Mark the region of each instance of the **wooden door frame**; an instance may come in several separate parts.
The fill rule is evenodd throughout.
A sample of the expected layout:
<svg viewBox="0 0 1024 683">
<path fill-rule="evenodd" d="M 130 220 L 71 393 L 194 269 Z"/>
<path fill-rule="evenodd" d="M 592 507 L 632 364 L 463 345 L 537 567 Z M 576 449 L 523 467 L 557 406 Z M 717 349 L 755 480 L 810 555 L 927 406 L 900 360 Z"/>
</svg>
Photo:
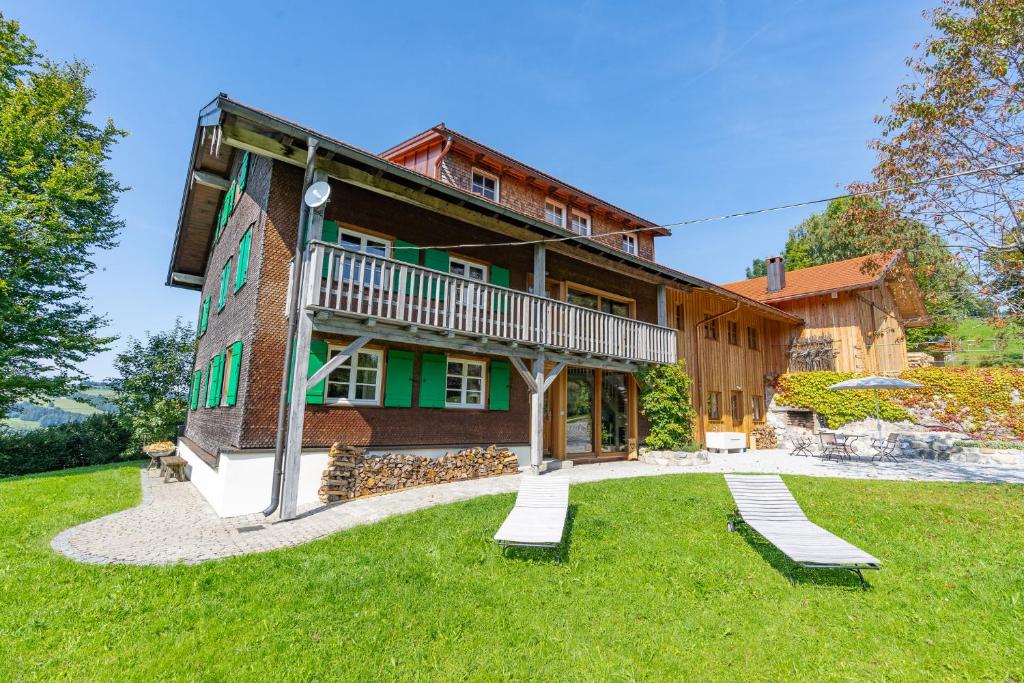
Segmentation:
<svg viewBox="0 0 1024 683">
<path fill-rule="evenodd" d="M 551 456 L 560 460 L 601 457 L 618 458 L 624 457 L 635 458 L 638 454 L 638 387 L 633 373 L 623 373 L 626 377 L 627 401 L 626 411 L 627 421 L 627 443 L 624 451 L 605 452 L 601 451 L 601 392 L 604 372 L 622 372 L 617 370 L 608 371 L 603 369 L 583 366 L 567 366 L 549 389 L 552 412 Z M 567 453 L 567 383 L 568 371 L 573 368 L 580 368 L 594 372 L 594 403 L 592 413 L 593 450 L 588 453 Z"/>
</svg>

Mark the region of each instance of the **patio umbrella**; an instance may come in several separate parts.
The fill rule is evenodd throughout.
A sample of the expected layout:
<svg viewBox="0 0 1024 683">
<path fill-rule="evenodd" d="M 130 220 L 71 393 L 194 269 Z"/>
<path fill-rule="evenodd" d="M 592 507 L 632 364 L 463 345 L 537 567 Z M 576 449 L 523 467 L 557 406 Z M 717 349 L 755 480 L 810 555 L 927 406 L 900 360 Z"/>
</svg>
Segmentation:
<svg viewBox="0 0 1024 683">
<path fill-rule="evenodd" d="M 874 394 L 874 405 L 877 435 L 881 438 L 879 405 L 878 400 L 878 390 L 889 390 L 922 388 L 922 385 L 909 381 L 893 377 L 869 376 L 847 380 L 830 386 L 827 389 L 834 390 L 872 390 Z"/>
</svg>

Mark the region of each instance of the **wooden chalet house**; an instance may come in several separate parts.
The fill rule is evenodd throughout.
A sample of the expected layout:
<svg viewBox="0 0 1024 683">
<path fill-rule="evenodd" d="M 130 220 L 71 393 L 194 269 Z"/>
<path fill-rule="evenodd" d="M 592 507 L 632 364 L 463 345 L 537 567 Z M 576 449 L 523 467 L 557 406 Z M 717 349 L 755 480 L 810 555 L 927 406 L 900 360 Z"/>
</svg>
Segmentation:
<svg viewBox="0 0 1024 683">
<path fill-rule="evenodd" d="M 634 455 L 647 430 L 638 410 L 635 372 L 643 366 L 688 360 L 701 434 L 732 431 L 743 439 L 765 415 L 765 378 L 783 364 L 770 340 L 785 336 L 801 322 L 797 316 L 654 262 L 655 240 L 669 231 L 441 125 L 377 155 L 220 95 L 199 113 L 167 283 L 199 292 L 199 335 L 190 406 L 178 449 L 189 463 L 191 480 L 222 516 L 259 512 L 279 498 L 283 518 L 292 517 L 298 504 L 315 501 L 329 446 L 338 441 L 375 451 L 435 455 L 462 447 L 496 443 L 516 451 L 522 463 L 539 469 L 544 458 L 590 461 Z M 329 202 L 310 209 L 303 195 L 317 181 L 329 183 Z"/>
</svg>

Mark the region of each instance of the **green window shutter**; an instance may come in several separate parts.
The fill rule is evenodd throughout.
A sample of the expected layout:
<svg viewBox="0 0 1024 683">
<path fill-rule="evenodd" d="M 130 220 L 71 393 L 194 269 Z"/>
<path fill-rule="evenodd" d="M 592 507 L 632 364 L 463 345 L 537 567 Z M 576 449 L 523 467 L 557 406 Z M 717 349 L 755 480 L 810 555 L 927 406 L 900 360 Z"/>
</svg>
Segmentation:
<svg viewBox="0 0 1024 683">
<path fill-rule="evenodd" d="M 440 408 L 445 407 L 445 394 L 447 363 L 447 358 L 445 354 L 423 353 L 421 357 L 419 397 L 419 407 Z"/>
<path fill-rule="evenodd" d="M 491 265 L 489 275 L 490 283 L 496 285 L 504 287 L 510 287 L 510 274 L 508 269 L 502 267 Z M 494 308 L 500 312 L 504 312 L 506 308 L 506 296 L 499 294 L 495 294 L 493 304 Z"/>
<path fill-rule="evenodd" d="M 218 304 L 218 313 L 225 307 L 231 271 L 231 258 L 229 258 L 225 264 L 222 270 Z"/>
<path fill-rule="evenodd" d="M 227 209 L 225 219 L 225 226 L 227 223 L 228 219 L 233 213 L 238 200 L 237 181 L 233 181 L 228 191 L 226 202 Z"/>
<path fill-rule="evenodd" d="M 211 300 L 211 296 L 207 295 L 203 301 L 199 331 L 200 337 L 207 330 Z"/>
<path fill-rule="evenodd" d="M 325 220 L 324 219 L 322 229 L 322 240 L 328 243 L 337 243 L 339 235 L 339 226 L 335 221 Z"/>
<path fill-rule="evenodd" d="M 309 364 L 307 377 L 310 377 L 326 363 L 328 354 L 328 346 L 326 341 L 318 339 L 312 339 L 310 347 Z M 322 380 L 315 385 L 309 388 L 306 393 L 306 400 L 307 404 L 323 404 L 325 396 L 325 388 L 326 380 Z"/>
<path fill-rule="evenodd" d="M 247 180 L 250 156 L 250 153 L 247 151 L 243 154 L 237 178 L 239 190 L 244 190 Z"/>
<path fill-rule="evenodd" d="M 420 251 L 414 244 L 401 240 L 396 239 L 393 244 L 391 252 L 391 258 L 398 261 L 415 265 L 419 265 L 419 259 Z M 409 278 L 406 288 L 406 294 L 410 294 L 413 290 L 415 278 Z M 393 288 L 398 289 L 399 274 L 395 272 Z"/>
<path fill-rule="evenodd" d="M 337 243 L 339 235 L 338 226 L 337 222 L 325 220 L 322 227 L 322 241 L 329 243 Z M 328 268 L 331 256 L 325 253 L 322 266 L 322 277 L 326 278 L 328 274 Z"/>
<path fill-rule="evenodd" d="M 389 350 L 387 354 L 387 361 L 384 406 L 389 407 L 412 407 L 413 359 L 413 352 L 401 350 Z"/>
<path fill-rule="evenodd" d="M 213 358 L 207 365 L 206 374 L 206 390 L 205 405 L 207 408 L 212 407 L 212 396 L 214 381 L 214 376 L 213 372 L 214 364 Z"/>
<path fill-rule="evenodd" d="M 252 228 L 250 227 L 243 236 L 239 246 L 238 262 L 235 277 L 234 291 L 238 291 L 245 283 L 247 279 L 247 274 L 251 241 Z"/>
<path fill-rule="evenodd" d="M 201 384 L 202 382 L 202 370 L 196 370 L 193 375 L 190 399 L 190 406 L 191 410 L 196 410 L 199 404 Z"/>
<path fill-rule="evenodd" d="M 508 361 L 501 361 L 495 360 L 490 362 L 490 380 L 488 405 L 490 410 L 496 410 L 505 411 L 509 410 L 510 376 L 510 367 Z"/>
<path fill-rule="evenodd" d="M 242 353 L 242 342 L 238 341 L 231 345 L 231 362 L 228 371 L 228 384 L 226 394 L 226 405 L 233 406 L 236 404 L 240 368 Z"/>
<path fill-rule="evenodd" d="M 448 253 L 444 251 L 435 249 L 426 249 L 424 252 L 424 266 L 431 269 L 447 273 L 450 272 L 450 259 Z M 431 286 L 430 297 L 442 300 L 444 299 L 444 286 L 442 283 L 439 288 L 436 284 Z"/>
<path fill-rule="evenodd" d="M 209 380 L 210 384 L 210 390 L 209 394 L 210 398 L 209 403 L 210 407 L 216 407 L 220 405 L 221 397 L 221 387 L 223 378 L 224 362 L 226 353 L 222 352 L 213 358 L 211 367 Z"/>
</svg>

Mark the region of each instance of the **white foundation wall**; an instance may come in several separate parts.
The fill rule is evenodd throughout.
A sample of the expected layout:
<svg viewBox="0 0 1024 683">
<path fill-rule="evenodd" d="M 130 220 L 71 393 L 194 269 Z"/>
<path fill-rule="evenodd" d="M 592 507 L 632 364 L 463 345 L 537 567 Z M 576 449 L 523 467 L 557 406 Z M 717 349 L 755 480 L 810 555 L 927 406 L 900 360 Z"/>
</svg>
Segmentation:
<svg viewBox="0 0 1024 683">
<path fill-rule="evenodd" d="M 188 464 L 186 475 L 220 517 L 230 517 L 257 513 L 269 506 L 273 475 L 274 455 L 273 451 L 235 452 L 225 452 L 220 455 L 218 469 L 213 469 L 196 455 L 183 440 L 178 441 L 178 453 Z M 317 502 L 321 478 L 327 465 L 328 453 L 326 449 L 303 451 L 300 462 L 299 505 Z"/>
<path fill-rule="evenodd" d="M 269 506 L 273 472 L 274 452 L 267 451 L 221 452 L 218 469 L 212 468 L 190 449 L 185 440 L 178 440 L 178 454 L 188 462 L 186 475 L 220 517 L 230 517 L 257 513 Z M 317 502 L 323 473 L 327 466 L 328 449 L 303 451 L 300 464 L 299 505 Z M 462 449 L 450 448 L 409 448 L 368 450 L 367 455 L 380 455 L 395 453 L 434 458 Z M 520 465 L 529 465 L 529 445 L 504 446 L 516 454 Z"/>
</svg>

